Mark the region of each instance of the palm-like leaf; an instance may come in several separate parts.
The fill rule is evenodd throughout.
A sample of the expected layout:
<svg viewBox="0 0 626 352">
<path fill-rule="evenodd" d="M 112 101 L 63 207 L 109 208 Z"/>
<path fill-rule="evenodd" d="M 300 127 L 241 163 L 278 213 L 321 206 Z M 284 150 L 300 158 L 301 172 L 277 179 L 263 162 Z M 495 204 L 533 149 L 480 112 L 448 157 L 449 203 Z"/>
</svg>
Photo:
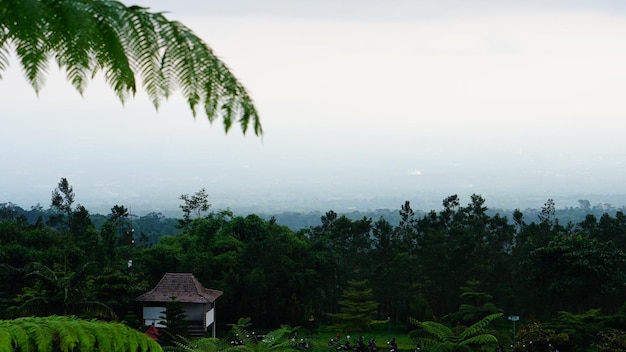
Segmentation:
<svg viewBox="0 0 626 352">
<path fill-rule="evenodd" d="M 38 93 L 43 87 L 49 59 L 53 58 L 66 73 L 67 78 L 80 93 L 84 92 L 88 78 L 99 72 L 103 73 L 106 81 L 112 88 L 122 102 L 136 93 L 138 76 L 155 108 L 158 108 L 162 100 L 168 98 L 174 89 L 180 89 L 195 117 L 198 105 L 203 105 L 205 114 L 211 122 L 220 117 L 227 133 L 234 122 L 238 122 L 245 134 L 251 123 L 256 136 L 263 133 L 257 112 L 248 93 L 226 66 L 199 37 L 181 23 L 169 20 L 161 13 L 150 12 L 145 8 L 125 5 L 118 1 L 110 0 L 0 0 L 0 73 L 6 69 L 9 63 L 9 52 L 15 51 L 28 81 Z"/>
<path fill-rule="evenodd" d="M 100 302 L 85 300 L 87 294 L 86 283 L 88 276 L 88 267 L 93 263 L 87 263 L 80 267 L 77 271 L 70 273 L 66 273 L 60 276 L 53 270 L 45 265 L 40 263 L 32 263 L 33 270 L 25 276 L 34 278 L 44 289 L 41 295 L 33 297 L 20 305 L 17 309 L 24 315 L 38 315 L 40 316 L 54 314 L 66 315 L 67 314 L 87 314 L 107 320 L 118 320 L 115 312 L 108 306 Z"/>
<path fill-rule="evenodd" d="M 91 352 L 96 350 L 103 351 L 135 352 L 139 350 L 144 351 L 151 350 L 155 352 L 162 352 L 161 346 L 146 335 L 119 323 L 110 323 L 99 321 L 93 321 L 81 320 L 74 317 L 58 316 L 51 316 L 40 318 L 21 318 L 13 320 L 0 321 L 0 351 L 5 352 L 8 346 L 12 351 L 17 350 L 24 352 L 50 352 L 55 351 L 68 352 L 72 351 Z"/>
<path fill-rule="evenodd" d="M 493 335 L 485 332 L 485 328 L 494 320 L 502 317 L 503 313 L 495 313 L 487 316 L 476 323 L 468 327 L 457 333 L 449 327 L 443 324 L 431 321 L 422 322 L 409 317 L 409 321 L 422 329 L 413 333 L 414 341 L 417 345 L 432 351 L 473 351 L 473 346 L 483 346 L 498 343 L 497 338 Z"/>
<path fill-rule="evenodd" d="M 466 339 L 476 335 L 480 333 L 494 320 L 499 318 L 504 315 L 501 313 L 495 313 L 487 316 L 472 325 L 463 331 L 461 335 L 462 339 Z"/>
</svg>

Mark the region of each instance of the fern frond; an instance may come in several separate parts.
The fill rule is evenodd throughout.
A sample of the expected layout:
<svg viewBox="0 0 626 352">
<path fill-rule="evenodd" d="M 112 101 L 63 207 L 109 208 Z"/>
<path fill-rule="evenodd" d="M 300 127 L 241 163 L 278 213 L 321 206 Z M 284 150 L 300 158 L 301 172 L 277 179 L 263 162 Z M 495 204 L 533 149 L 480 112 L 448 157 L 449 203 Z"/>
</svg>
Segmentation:
<svg viewBox="0 0 626 352">
<path fill-rule="evenodd" d="M 9 57 L 10 55 L 9 50 L 9 46 L 7 42 L 8 37 L 6 31 L 7 30 L 0 25 L 0 79 L 2 79 L 2 71 L 5 71 L 9 66 Z"/>
<path fill-rule="evenodd" d="M 498 339 L 493 335 L 489 334 L 481 334 L 479 335 L 473 336 L 462 341 L 460 344 L 467 345 L 477 345 L 494 344 L 498 343 Z"/>
<path fill-rule="evenodd" d="M 86 5 L 82 2 L 70 1 L 61 1 L 56 6 L 56 16 L 51 17 L 49 27 L 56 30 L 49 30 L 47 40 L 50 52 L 55 53 L 55 58 L 59 66 L 65 69 L 68 79 L 81 95 L 84 93 L 88 75 L 91 70 L 91 55 L 92 37 L 94 33 L 93 29 L 95 25 L 93 17 L 89 15 Z"/>
<path fill-rule="evenodd" d="M 13 340 L 10 332 L 2 325 L 0 325 L 0 352 L 13 352 Z"/>
<path fill-rule="evenodd" d="M 262 127 L 260 123 L 256 109 L 250 98 L 246 94 L 241 102 L 242 110 L 240 121 L 240 125 L 242 126 L 244 135 L 247 131 L 247 129 L 252 121 L 253 126 L 253 130 L 256 135 L 262 135 Z"/>
<path fill-rule="evenodd" d="M 147 12 L 145 8 L 133 7 L 127 14 L 127 21 L 128 25 L 126 30 L 129 37 L 128 44 L 128 51 L 136 71 L 140 73 L 144 87 L 154 106 L 158 109 L 161 99 L 169 96 L 170 92 L 170 88 L 161 70 L 161 59 L 162 52 L 159 42 L 159 38 L 156 25 L 158 25 L 151 14 Z"/>
<path fill-rule="evenodd" d="M 122 103 L 126 101 L 129 95 L 135 95 L 136 91 L 136 84 L 133 70 L 130 65 L 130 62 L 125 50 L 124 39 L 117 30 L 123 26 L 118 11 L 124 11 L 118 8 L 118 6 L 124 6 L 114 1 L 98 0 L 93 2 L 94 10 L 94 14 L 98 19 L 96 25 L 99 36 L 96 37 L 95 56 L 105 77 L 106 82 L 110 85 Z"/>
<path fill-rule="evenodd" d="M 131 351 L 137 351 L 139 347 L 139 342 L 135 334 L 131 331 L 127 329 L 122 331 L 122 341 L 124 341 L 124 350 Z"/>
<path fill-rule="evenodd" d="M 454 336 L 454 332 L 448 327 L 440 323 L 429 321 L 425 322 L 421 322 L 420 325 L 428 334 L 436 336 L 439 340 L 444 341 L 448 341 L 452 340 Z"/>
<path fill-rule="evenodd" d="M 51 317 L 47 322 L 47 324 L 51 329 L 54 333 L 58 339 L 58 345 L 61 351 L 62 352 L 70 352 L 74 350 L 78 346 L 80 341 L 78 337 L 78 333 L 75 328 L 64 319 L 58 319 L 58 317 Z"/>
<path fill-rule="evenodd" d="M 92 331 L 92 324 L 85 324 L 83 320 L 73 318 L 67 320 L 67 324 L 76 332 L 78 339 L 78 350 L 82 352 L 94 352 L 95 350 L 96 341 L 95 336 Z"/>
<path fill-rule="evenodd" d="M 48 324 L 40 324 L 39 322 L 40 320 L 36 318 L 22 318 L 22 323 L 25 329 L 28 333 L 31 339 L 33 340 L 36 347 L 36 351 L 41 352 L 52 352 L 53 350 L 54 332 Z"/>
<path fill-rule="evenodd" d="M 130 328 L 120 323 L 109 323 L 95 320 L 89 321 L 66 316 L 50 316 L 39 318 L 20 318 L 8 321 L 0 321 L 0 351 L 5 352 L 5 340 L 10 342 L 11 351 L 18 350 L 22 352 L 44 352 L 59 351 L 64 352 L 79 351 L 83 352 L 104 351 L 134 352 L 151 350 L 155 352 L 162 352 L 161 347 L 153 340 L 139 331 Z"/>
<path fill-rule="evenodd" d="M 233 326 L 232 331 L 236 337 L 244 343 L 244 345 L 248 345 L 256 343 L 255 342 L 253 336 L 245 329 L 239 326 Z"/>
<path fill-rule="evenodd" d="M 36 351 L 36 346 L 34 346 L 34 342 L 29 335 L 25 328 L 20 324 L 12 324 L 11 321 L 2 321 L 4 328 L 10 333 L 11 337 L 11 341 L 14 347 L 20 346 L 20 350 L 23 352 L 32 352 Z"/>
<path fill-rule="evenodd" d="M 501 313 L 495 313 L 487 316 L 472 325 L 462 332 L 461 338 L 464 339 L 479 333 L 488 325 L 494 320 L 499 318 L 504 315 Z"/>
<path fill-rule="evenodd" d="M 432 343 L 427 343 L 420 346 L 423 346 L 427 351 L 438 352 L 453 352 L 458 346 L 457 344 L 450 342 L 442 342 L 434 340 L 432 340 Z"/>
<path fill-rule="evenodd" d="M 225 131 L 229 131 L 234 123 L 239 123 L 244 134 L 252 123 L 255 135 L 262 135 L 260 120 L 252 100 L 246 90 L 225 65 L 199 37 L 181 23 L 169 20 L 161 13 L 151 13 L 145 8 L 134 6 L 129 7 L 116 0 L 70 0 L 58 1 L 36 0 L 0 0 L 0 73 L 7 68 L 9 61 L 9 48 L 15 51 L 28 81 L 38 93 L 43 86 L 48 68 L 49 58 L 53 57 L 70 82 L 79 93 L 83 94 L 89 78 L 102 71 L 107 82 L 122 103 L 136 94 L 138 77 L 154 106 L 158 109 L 162 99 L 167 99 L 175 88 L 180 90 L 194 117 L 200 104 L 210 122 L 222 117 Z"/>
<path fill-rule="evenodd" d="M 3 10 L 6 11 L 3 17 L 3 24 L 8 30 L 8 41 L 12 42 L 15 47 L 15 51 L 24 71 L 26 78 L 38 94 L 45 82 L 44 76 L 48 68 L 48 54 L 46 50 L 46 46 L 45 25 L 47 16 L 47 12 L 43 6 L 41 1 L 33 0 L 4 0 Z"/>
<path fill-rule="evenodd" d="M 182 337 L 178 341 L 174 341 L 174 343 L 181 351 L 192 352 L 208 352 L 225 351 L 230 350 L 229 345 L 226 341 L 216 338 L 208 338 L 190 339 Z"/>
</svg>

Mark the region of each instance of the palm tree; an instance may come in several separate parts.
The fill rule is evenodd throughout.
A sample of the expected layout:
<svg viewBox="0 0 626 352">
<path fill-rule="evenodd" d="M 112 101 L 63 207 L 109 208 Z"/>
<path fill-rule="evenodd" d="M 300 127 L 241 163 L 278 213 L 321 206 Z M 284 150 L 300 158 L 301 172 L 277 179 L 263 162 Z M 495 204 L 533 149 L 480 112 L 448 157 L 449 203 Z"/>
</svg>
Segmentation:
<svg viewBox="0 0 626 352">
<path fill-rule="evenodd" d="M 420 329 L 412 331 L 410 335 L 413 339 L 417 347 L 431 352 L 475 351 L 486 345 L 494 345 L 498 343 L 498 339 L 493 335 L 486 332 L 485 329 L 490 322 L 502 316 L 502 312 L 489 315 L 472 325 L 466 328 L 457 327 L 454 330 L 443 324 L 431 321 L 421 322 L 409 317 L 411 323 L 417 325 Z"/>
<path fill-rule="evenodd" d="M 33 270 L 26 275 L 35 279 L 36 283 L 35 289 L 27 289 L 29 294 L 20 296 L 25 300 L 18 308 L 18 312 L 24 316 L 70 315 L 78 315 L 101 318 L 107 320 L 117 320 L 117 316 L 111 308 L 101 302 L 85 300 L 87 293 L 87 267 L 92 263 L 87 263 L 74 272 L 56 272 L 45 265 L 40 263 L 32 263 Z"/>
<path fill-rule="evenodd" d="M 37 93 L 42 89 L 51 56 L 65 72 L 68 80 L 82 94 L 90 77 L 99 72 L 103 73 L 106 80 L 122 102 L 137 92 L 137 75 L 156 109 L 163 100 L 168 98 L 174 88 L 179 88 L 186 99 L 194 116 L 200 104 L 211 123 L 216 117 L 221 117 L 226 133 L 234 122 L 238 122 L 244 134 L 252 123 L 255 135 L 262 135 L 262 130 L 257 112 L 249 95 L 223 62 L 218 59 L 207 45 L 189 29 L 179 22 L 169 20 L 161 13 L 153 13 L 142 7 L 125 5 L 115 0 L 0 0 L 0 74 L 8 67 L 10 51 L 16 53 L 28 81 Z"/>
<path fill-rule="evenodd" d="M 34 352 L 57 351 L 107 351 L 130 352 L 145 351 L 162 352 L 161 346 L 146 335 L 123 324 L 93 320 L 82 320 L 75 317 L 55 316 L 37 317 L 20 318 L 12 320 L 0 320 L 0 351 L 29 351 Z"/>
</svg>

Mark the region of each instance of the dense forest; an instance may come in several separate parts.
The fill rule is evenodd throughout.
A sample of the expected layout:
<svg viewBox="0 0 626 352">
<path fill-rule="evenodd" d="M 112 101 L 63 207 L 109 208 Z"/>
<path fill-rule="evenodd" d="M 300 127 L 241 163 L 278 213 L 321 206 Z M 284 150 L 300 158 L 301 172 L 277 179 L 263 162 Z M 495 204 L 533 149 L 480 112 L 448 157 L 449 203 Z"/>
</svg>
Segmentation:
<svg viewBox="0 0 626 352">
<path fill-rule="evenodd" d="M 456 195 L 444 198 L 441 209 L 416 213 L 407 200 L 394 212 L 395 218 L 340 215 L 331 210 L 321 214 L 317 224 L 297 229 L 281 223 L 279 216 L 237 215 L 228 210 L 211 210 L 205 190 L 181 197 L 182 219 L 166 219 L 159 214 L 133 218 L 123 205 L 113 205 L 109 215 L 92 216 L 83 206 L 75 204 L 73 188 L 62 178 L 52 195 L 50 208 L 26 211 L 10 203 L 0 205 L 0 319 L 11 319 L 25 314 L 72 313 L 79 302 L 98 302 L 112 308 L 118 318 L 138 327 L 140 312 L 133 299 L 154 286 L 165 272 L 192 272 L 205 286 L 225 292 L 218 302 L 221 332 L 241 317 L 250 317 L 256 326 L 269 329 L 283 324 L 304 325 L 307 317 L 314 315 L 319 325 L 334 325 L 345 307 L 346 291 L 371 292 L 371 301 L 376 303 L 373 320 L 402 326 L 411 320 L 471 324 L 489 314 L 501 313 L 523 317 L 521 322 L 543 322 L 557 330 L 570 331 L 570 343 L 574 343 L 576 321 L 594 322 L 596 329 L 626 329 L 624 305 L 626 275 L 626 216 L 624 210 L 606 206 L 593 206 L 582 200 L 579 208 L 566 209 L 559 218 L 555 203 L 550 199 L 537 211 L 527 214 L 519 210 L 498 213 L 488 209 L 484 197 L 474 194 L 464 206 Z M 32 272 L 42 273 L 42 267 L 49 272 L 45 283 Z M 28 305 L 36 298 L 44 298 L 38 306 Z M 57 292 L 73 292 L 73 296 L 58 297 Z"/>
</svg>

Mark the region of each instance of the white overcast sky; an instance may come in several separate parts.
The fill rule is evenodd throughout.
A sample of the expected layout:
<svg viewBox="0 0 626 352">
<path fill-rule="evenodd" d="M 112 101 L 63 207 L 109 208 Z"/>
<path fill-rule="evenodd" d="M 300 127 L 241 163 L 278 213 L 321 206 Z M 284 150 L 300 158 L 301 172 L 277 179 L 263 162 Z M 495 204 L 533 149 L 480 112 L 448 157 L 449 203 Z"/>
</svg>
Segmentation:
<svg viewBox="0 0 626 352">
<path fill-rule="evenodd" d="M 411 200 L 419 210 L 438 208 L 443 197 L 458 193 L 466 204 L 469 193 L 483 194 L 489 206 L 499 206 L 505 197 L 520 199 L 519 207 L 541 207 L 546 200 L 570 195 L 626 194 L 626 39 L 626 3 L 622 1 L 489 1 L 327 0 L 123 1 L 128 4 L 145 5 L 191 27 L 231 69 L 250 92 L 261 115 L 265 133 L 262 139 L 233 130 L 226 136 L 218 120 L 211 126 L 199 115 L 196 121 L 178 94 L 157 112 L 142 94 L 122 105 L 98 76 L 82 97 L 73 89 L 52 61 L 45 87 L 38 97 L 27 83 L 15 58 L 0 80 L 0 202 L 12 202 L 27 208 L 38 203 L 48 208 L 52 191 L 61 177 L 67 177 L 75 190 L 78 202 L 95 212 L 105 212 L 117 203 L 133 207 L 140 213 L 179 205 L 178 196 L 205 188 L 216 207 L 261 206 L 295 210 L 329 200 L 370 199 L 369 208 L 400 207 L 396 199 Z M 535 204 L 522 203 L 531 196 Z"/>
</svg>

